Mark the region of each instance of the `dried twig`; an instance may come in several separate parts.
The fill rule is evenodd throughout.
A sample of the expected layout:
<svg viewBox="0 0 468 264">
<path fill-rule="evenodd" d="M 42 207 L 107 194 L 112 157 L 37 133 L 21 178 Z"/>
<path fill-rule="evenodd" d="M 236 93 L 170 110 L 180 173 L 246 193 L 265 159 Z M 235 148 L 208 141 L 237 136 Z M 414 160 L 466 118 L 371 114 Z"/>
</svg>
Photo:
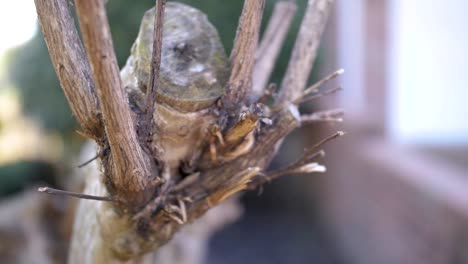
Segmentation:
<svg viewBox="0 0 468 264">
<path fill-rule="evenodd" d="M 154 108 L 156 97 L 156 93 L 157 87 L 159 80 L 159 76 L 161 60 L 162 40 L 163 29 L 164 13 L 165 8 L 166 0 L 157 0 L 156 3 L 154 24 L 153 45 L 150 76 L 148 85 L 145 105 L 145 109 L 147 117 L 146 122 L 150 123 L 153 118 Z"/>
<path fill-rule="evenodd" d="M 252 82 L 252 76 L 255 59 L 253 55 L 256 51 L 259 37 L 260 26 L 262 18 L 265 2 L 265 0 L 245 0 L 241 16 L 239 20 L 236 37 L 234 42 L 234 46 L 230 57 L 231 67 L 231 71 L 224 95 L 222 96 L 221 100 L 223 107 L 229 112 L 234 112 L 239 108 L 238 106 L 246 101 L 248 95 L 250 94 Z"/>
<path fill-rule="evenodd" d="M 311 162 L 319 157 L 324 156 L 324 152 L 320 149 L 324 144 L 345 134 L 346 133 L 342 131 L 338 131 L 322 140 L 316 144 L 312 147 L 305 150 L 302 156 L 297 160 L 284 168 L 268 174 L 264 176 L 261 175 L 254 179 L 252 181 L 249 185 L 249 189 L 254 189 L 258 187 L 267 182 L 269 182 L 275 179 L 288 174 L 299 173 L 324 172 L 325 168 L 317 163 Z"/>
<path fill-rule="evenodd" d="M 295 162 L 293 164 L 299 165 L 303 165 L 309 162 L 310 162 L 310 157 L 315 155 L 316 153 L 320 151 L 321 147 L 325 144 L 335 139 L 344 135 L 345 135 L 345 131 L 338 131 L 333 134 L 323 139 L 310 148 L 306 149 L 306 150 L 302 156 Z"/>
<path fill-rule="evenodd" d="M 320 80 L 305 90 L 297 97 L 290 100 L 294 105 L 298 105 L 321 97 L 327 95 L 331 94 L 338 91 L 342 89 L 341 87 L 337 87 L 323 92 L 319 92 L 319 93 L 313 96 L 307 97 L 309 95 L 318 91 L 320 87 L 329 81 L 344 73 L 344 69 L 340 69 L 336 71 Z M 283 109 L 289 105 L 289 101 L 285 101 L 272 107 L 272 111 L 279 111 Z"/>
<path fill-rule="evenodd" d="M 116 195 L 120 195 L 121 200 L 128 202 L 129 206 L 146 202 L 152 194 L 151 186 L 152 166 L 151 160 L 141 147 L 136 133 L 135 124 L 121 81 L 104 4 L 104 1 L 76 1 L 75 3 L 87 53 L 92 69 L 94 79 L 96 83 L 97 93 L 104 117 L 106 134 L 110 147 L 113 162 L 112 166 L 111 179 L 117 191 Z"/>
<path fill-rule="evenodd" d="M 276 90 L 277 86 L 275 83 L 270 83 L 272 84 L 269 84 L 268 88 L 264 91 L 262 96 L 258 99 L 257 103 L 264 104 L 265 104 L 270 97 L 274 97 L 273 96 Z"/>
<path fill-rule="evenodd" d="M 93 157 L 84 162 L 77 166 L 78 168 L 82 168 L 87 165 L 89 164 L 98 158 L 102 157 L 109 149 L 110 148 L 106 147 L 101 150 Z"/>
<path fill-rule="evenodd" d="M 332 80 L 340 75 L 341 75 L 344 73 L 344 69 L 340 69 L 327 76 L 315 83 L 304 91 L 302 96 L 306 96 L 317 91 L 323 85 L 329 81 Z"/>
<path fill-rule="evenodd" d="M 323 111 L 313 113 L 309 115 L 302 115 L 301 118 L 301 123 L 304 124 L 308 124 L 320 122 L 342 122 L 343 120 L 344 110 L 342 109 L 335 109 L 331 110 Z"/>
<path fill-rule="evenodd" d="M 328 90 L 318 92 L 318 93 L 312 96 L 306 97 L 305 95 L 300 98 L 298 98 L 292 102 L 293 104 L 298 105 L 314 100 L 322 97 L 327 95 L 334 94 L 334 93 L 342 90 L 342 87 L 340 86 L 336 87 L 335 87 Z"/>
<path fill-rule="evenodd" d="M 61 190 L 56 189 L 48 187 L 39 187 L 38 190 L 40 192 L 46 193 L 54 195 L 59 195 L 70 196 L 82 199 L 96 200 L 100 201 L 117 202 L 117 200 L 111 197 L 107 197 L 90 195 L 73 192 Z"/>
<path fill-rule="evenodd" d="M 256 52 L 256 60 L 253 75 L 252 93 L 254 97 L 253 100 L 261 96 L 267 84 L 284 41 L 286 37 L 290 26 L 296 12 L 297 7 L 294 2 L 281 1 L 276 3 L 272 14 L 267 26 L 261 42 Z"/>
<path fill-rule="evenodd" d="M 35 3 L 43 35 L 47 45 L 51 60 L 73 113 L 84 130 L 95 137 L 99 138 L 103 136 L 103 130 L 98 101 L 96 96 L 95 85 L 91 75 L 91 69 L 85 54 L 70 12 L 67 0 L 35 0 Z"/>
<path fill-rule="evenodd" d="M 274 172 L 263 177 L 263 181 L 266 182 L 270 182 L 274 180 L 283 176 L 294 174 L 308 174 L 316 172 L 320 172 L 322 173 L 326 172 L 326 167 L 318 163 L 314 162 L 309 163 L 301 166 L 284 169 L 277 171 Z M 316 155 L 317 157 L 322 155 L 323 152 L 317 152 Z"/>
<path fill-rule="evenodd" d="M 300 96 L 305 86 L 310 73 L 312 69 L 313 63 L 317 54 L 322 33 L 324 30 L 329 13 L 331 9 L 333 0 L 309 0 L 307 8 L 292 53 L 285 76 L 283 79 L 278 100 L 280 104 L 286 101 L 290 101 Z"/>
</svg>

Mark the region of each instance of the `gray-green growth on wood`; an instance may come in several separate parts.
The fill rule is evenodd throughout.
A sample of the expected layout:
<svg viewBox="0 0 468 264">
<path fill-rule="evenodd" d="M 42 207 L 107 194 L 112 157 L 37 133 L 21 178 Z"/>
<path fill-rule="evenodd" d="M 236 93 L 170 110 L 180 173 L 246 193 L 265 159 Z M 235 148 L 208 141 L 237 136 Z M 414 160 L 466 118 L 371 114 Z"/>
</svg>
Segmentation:
<svg viewBox="0 0 468 264">
<path fill-rule="evenodd" d="M 216 117 L 208 110 L 223 93 L 229 72 L 228 60 L 216 29 L 208 20 L 206 15 L 197 9 L 181 3 L 170 2 L 166 4 L 163 28 L 163 43 L 161 53 L 160 80 L 157 86 L 157 97 L 154 116 L 154 121 L 159 132 L 154 134 L 153 140 L 158 147 L 161 157 L 168 166 L 170 179 L 178 179 L 180 162 L 196 160 L 201 153 L 203 147 L 207 142 L 207 134 L 210 128 L 216 121 Z M 131 102 L 140 108 L 144 107 L 144 100 L 151 69 L 155 7 L 145 12 L 141 22 L 140 29 L 126 64 L 121 73 L 123 82 Z"/>
<path fill-rule="evenodd" d="M 158 102 L 163 103 L 184 112 L 197 111 L 211 106 L 215 100 L 223 94 L 228 74 L 228 60 L 216 29 L 208 20 L 205 14 L 194 8 L 184 4 L 175 2 L 168 2 L 166 8 L 163 29 L 163 41 L 160 71 L 160 82 L 158 86 Z M 131 53 L 123 70 L 123 78 L 124 84 L 131 93 L 142 95 L 146 90 L 149 78 L 153 44 L 153 36 L 155 12 L 153 8 L 146 12 L 142 20 L 138 36 L 132 48 Z"/>
</svg>

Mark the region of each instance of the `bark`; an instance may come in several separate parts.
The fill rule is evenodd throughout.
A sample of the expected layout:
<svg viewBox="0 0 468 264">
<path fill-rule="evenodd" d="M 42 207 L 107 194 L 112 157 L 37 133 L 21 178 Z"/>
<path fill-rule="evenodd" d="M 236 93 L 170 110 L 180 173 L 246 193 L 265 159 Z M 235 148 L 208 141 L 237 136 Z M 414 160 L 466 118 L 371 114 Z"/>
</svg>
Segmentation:
<svg viewBox="0 0 468 264">
<path fill-rule="evenodd" d="M 81 200 L 76 211 L 77 217 L 73 226 L 71 248 L 67 263 L 148 263 L 169 264 L 173 263 L 186 264 L 204 264 L 209 239 L 213 233 L 240 217 L 242 210 L 236 197 L 213 209 L 195 222 L 186 226 L 166 245 L 155 252 L 146 254 L 127 261 L 116 259 L 108 244 L 112 240 L 107 238 L 122 229 L 122 219 L 116 214 L 111 204 L 92 200 Z M 100 179 L 101 173 L 99 161 L 93 161 L 82 169 L 78 169 L 73 173 L 85 182 L 84 192 L 91 195 L 102 196 L 107 195 L 106 187 Z M 83 149 L 80 159 L 86 159 L 95 152 L 96 145 L 89 142 Z"/>
<path fill-rule="evenodd" d="M 57 0 L 35 0 L 37 11 L 41 21 L 41 28 L 48 48 L 52 63 L 59 79 L 72 111 L 86 133 L 94 135 L 99 138 L 103 135 L 103 130 L 98 100 L 96 95 L 94 79 L 93 81 L 90 65 L 87 60 L 69 9 L 67 1 Z"/>
<path fill-rule="evenodd" d="M 268 181 L 288 173 L 308 173 L 325 170 L 313 160 L 321 155 L 321 145 L 331 139 L 343 134 L 337 133 L 305 152 L 297 162 L 280 171 L 269 173 L 265 171 L 286 136 L 301 125 L 302 120 L 296 99 L 309 96 L 303 90 L 312 65 L 332 0 L 310 0 L 282 86 L 280 100 L 273 105 L 264 105 L 250 99 L 263 93 L 263 87 L 271 72 L 271 68 L 264 65 L 274 62 L 289 25 L 283 25 L 276 35 L 268 31 L 259 50 L 257 48 L 261 21 L 265 0 L 245 0 L 233 49 L 228 62 L 216 31 L 201 12 L 183 4 L 158 2 L 155 8 L 145 13 L 135 45 L 125 67 L 119 75 L 103 1 L 75 1 L 87 56 L 81 51 L 74 60 L 57 48 L 68 50 L 80 45 L 68 8 L 68 0 L 36 0 L 37 11 L 53 62 L 62 58 L 65 68 L 78 67 L 77 72 L 89 72 L 81 76 L 64 75 L 63 88 L 70 96 L 70 103 L 86 133 L 98 143 L 99 167 L 92 167 L 92 172 L 87 176 L 84 193 L 90 198 L 111 201 L 80 200 L 69 258 L 70 263 L 150 263 L 157 260 L 161 263 L 186 263 L 175 257 L 194 254 L 187 245 L 196 240 L 198 246 L 205 245 L 210 234 L 239 214 L 234 201 L 228 202 L 241 191 L 256 188 Z M 101 130 L 92 130 L 86 118 L 80 118 L 78 114 L 88 117 L 96 112 L 100 113 Z M 83 112 L 75 100 L 86 91 L 95 104 L 87 103 Z M 71 42 L 66 37 L 54 38 L 57 25 L 66 25 Z M 67 80 L 75 78 L 80 81 L 74 91 L 69 89 Z M 287 17 L 291 19 L 294 5 L 282 3 L 288 8 Z M 252 79 L 257 78 L 257 87 L 252 94 Z M 55 194 L 64 193 L 48 189 L 41 189 Z M 186 259 L 201 260 L 200 255 Z M 91 75 L 93 81 L 81 80 Z M 164 14 L 172 19 L 163 20 Z M 91 91 L 90 83 L 96 83 Z"/>
<path fill-rule="evenodd" d="M 230 77 L 226 86 L 226 91 L 221 100 L 225 109 L 230 112 L 237 111 L 242 104 L 245 104 L 247 97 L 250 94 L 252 82 L 252 74 L 255 60 L 255 56 L 251 56 L 256 53 L 257 47 L 265 0 L 246 0 L 241 15 L 233 48 L 231 55 L 231 72 Z"/>
<path fill-rule="evenodd" d="M 154 192 L 157 175 L 154 162 L 150 155 L 141 145 L 137 134 L 135 117 L 131 112 L 127 97 L 123 88 L 120 76 L 104 5 L 104 1 L 76 1 L 75 5 L 78 13 L 83 39 L 91 66 L 94 79 L 96 83 L 97 93 L 101 107 L 105 127 L 106 137 L 103 142 L 105 146 L 109 145 L 110 151 L 109 161 L 107 169 L 111 175 L 112 186 L 111 193 L 119 203 L 123 203 L 127 209 L 138 207 L 148 202 Z"/>
</svg>

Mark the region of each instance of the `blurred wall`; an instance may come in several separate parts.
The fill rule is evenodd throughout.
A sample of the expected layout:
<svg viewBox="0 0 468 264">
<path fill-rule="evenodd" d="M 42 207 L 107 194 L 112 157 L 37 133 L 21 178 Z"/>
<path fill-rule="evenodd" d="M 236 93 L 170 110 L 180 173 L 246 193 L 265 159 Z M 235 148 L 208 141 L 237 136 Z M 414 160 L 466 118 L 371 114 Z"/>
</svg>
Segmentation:
<svg viewBox="0 0 468 264">
<path fill-rule="evenodd" d="M 328 232 L 333 237 L 336 246 L 344 256 L 346 263 L 367 264 L 431 264 L 468 263 L 468 192 L 468 178 L 464 177 L 463 171 L 423 155 L 377 141 L 370 141 L 361 135 L 351 135 L 327 148 L 328 175 L 321 178 L 322 221 L 326 223 Z"/>
<path fill-rule="evenodd" d="M 468 146 L 466 141 L 468 124 L 463 108 L 468 80 L 463 72 L 466 67 L 466 44 L 468 33 L 464 28 L 467 19 L 463 11 L 467 5 L 464 1 L 441 1 L 366 0 L 352 1 L 338 0 L 336 8 L 337 64 L 347 70 L 341 81 L 345 90 L 337 101 L 327 102 L 326 107 L 344 106 L 346 111 L 344 130 L 348 132 L 346 136 L 328 145 L 326 163 L 328 170 L 327 175 L 320 178 L 318 198 L 321 210 L 320 216 L 335 244 L 344 255 L 347 263 L 432 263 L 436 264 L 457 263 L 468 263 L 468 176 L 465 163 L 468 159 Z M 322 128 L 322 136 L 330 134 L 332 129 Z M 431 146 L 430 152 L 425 146 Z"/>
</svg>

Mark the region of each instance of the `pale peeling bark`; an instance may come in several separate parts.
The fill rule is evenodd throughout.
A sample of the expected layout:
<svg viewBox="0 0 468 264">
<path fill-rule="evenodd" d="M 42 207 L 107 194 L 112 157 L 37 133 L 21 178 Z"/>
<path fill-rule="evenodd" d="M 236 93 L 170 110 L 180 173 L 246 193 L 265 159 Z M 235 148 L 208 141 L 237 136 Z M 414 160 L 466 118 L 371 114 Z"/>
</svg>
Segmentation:
<svg viewBox="0 0 468 264">
<path fill-rule="evenodd" d="M 214 208 L 195 222 L 184 227 L 169 243 L 158 250 L 130 260 L 121 260 L 112 252 L 115 241 L 114 237 L 118 237 L 119 230 L 125 230 L 128 226 L 127 219 L 123 218 L 117 214 L 110 204 L 92 200 L 81 200 L 76 211 L 77 216 L 73 228 L 73 238 L 67 263 L 111 263 L 135 263 L 144 264 L 148 263 L 169 264 L 203 264 L 207 252 L 209 239 L 213 233 L 239 218 L 242 210 L 236 197 Z M 106 187 L 101 180 L 101 172 L 98 161 L 94 161 L 86 167 L 75 172 L 81 177 L 85 177 L 85 186 L 84 193 L 99 196 L 107 195 Z M 95 144 L 87 143 L 82 152 L 81 159 L 85 159 L 94 153 Z M 124 241 L 117 241 L 117 243 L 127 243 Z"/>
</svg>

